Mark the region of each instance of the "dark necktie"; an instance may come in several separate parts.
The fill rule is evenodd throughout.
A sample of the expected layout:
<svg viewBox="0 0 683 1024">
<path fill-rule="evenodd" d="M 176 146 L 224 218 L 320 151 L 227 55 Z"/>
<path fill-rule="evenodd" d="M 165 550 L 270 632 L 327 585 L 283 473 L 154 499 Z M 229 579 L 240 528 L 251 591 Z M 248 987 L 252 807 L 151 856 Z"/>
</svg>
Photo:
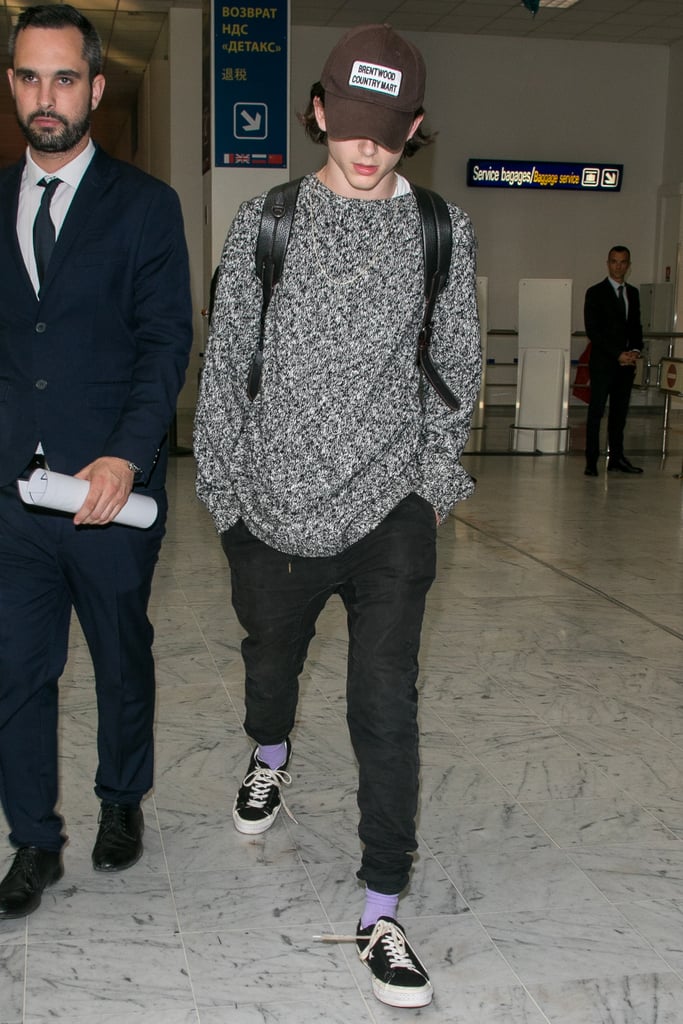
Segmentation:
<svg viewBox="0 0 683 1024">
<path fill-rule="evenodd" d="M 60 183 L 60 179 L 55 177 L 48 181 L 43 177 L 37 184 L 45 189 L 33 227 L 33 242 L 39 282 L 42 283 L 55 244 L 56 232 L 50 214 L 50 206 L 53 195 L 57 187 Z"/>
<path fill-rule="evenodd" d="M 618 289 L 618 299 L 623 318 L 626 321 L 627 315 L 626 303 L 624 293 L 624 286 L 619 284 Z"/>
</svg>

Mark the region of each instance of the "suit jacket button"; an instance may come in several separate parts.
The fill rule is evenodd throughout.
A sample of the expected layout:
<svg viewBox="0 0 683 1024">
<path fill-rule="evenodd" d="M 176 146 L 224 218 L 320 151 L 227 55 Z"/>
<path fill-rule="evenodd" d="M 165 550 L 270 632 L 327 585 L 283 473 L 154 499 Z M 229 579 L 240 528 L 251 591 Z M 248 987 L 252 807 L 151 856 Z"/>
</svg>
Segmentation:
<svg viewBox="0 0 683 1024">
<path fill-rule="evenodd" d="M 36 333 L 44 333 L 47 328 L 47 324 L 43 322 L 38 322 L 35 326 Z"/>
<path fill-rule="evenodd" d="M 35 383 L 36 389 L 41 390 L 45 390 L 48 386 L 48 382 L 43 379 L 38 379 Z"/>
</svg>

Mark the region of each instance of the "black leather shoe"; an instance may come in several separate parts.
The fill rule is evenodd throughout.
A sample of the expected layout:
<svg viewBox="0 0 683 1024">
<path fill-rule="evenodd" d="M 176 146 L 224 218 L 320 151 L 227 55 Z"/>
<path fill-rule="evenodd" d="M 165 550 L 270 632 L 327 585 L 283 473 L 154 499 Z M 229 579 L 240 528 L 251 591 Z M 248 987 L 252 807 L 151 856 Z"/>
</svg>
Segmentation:
<svg viewBox="0 0 683 1024">
<path fill-rule="evenodd" d="M 608 462 L 608 471 L 618 471 L 631 474 L 643 474 L 643 468 L 634 466 L 625 456 L 613 462 L 612 461 Z"/>
<path fill-rule="evenodd" d="M 597 466 L 587 465 L 584 471 L 584 475 L 592 477 L 596 477 L 599 476 Z"/>
<path fill-rule="evenodd" d="M 93 849 L 92 860 L 94 869 L 100 871 L 119 871 L 131 867 L 140 859 L 143 850 L 142 837 L 144 829 L 143 815 L 139 805 L 120 805 L 103 801 L 101 806 L 98 835 Z"/>
<path fill-rule="evenodd" d="M 30 914 L 40 905 L 43 891 L 48 886 L 58 881 L 63 875 L 62 857 L 59 852 L 48 851 L 34 847 L 22 847 L 17 852 L 10 870 L 0 884 L 0 920 L 21 918 Z"/>
</svg>

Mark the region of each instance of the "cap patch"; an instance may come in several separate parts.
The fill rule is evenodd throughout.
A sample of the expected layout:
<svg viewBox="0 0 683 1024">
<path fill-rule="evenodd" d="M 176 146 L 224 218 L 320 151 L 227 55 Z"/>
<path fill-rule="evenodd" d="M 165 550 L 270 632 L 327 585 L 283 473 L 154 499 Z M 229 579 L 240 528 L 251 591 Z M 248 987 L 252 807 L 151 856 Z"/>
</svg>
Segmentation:
<svg viewBox="0 0 683 1024">
<path fill-rule="evenodd" d="M 356 60 L 353 64 L 348 82 L 348 85 L 375 93 L 392 96 L 399 96 L 403 74 L 399 69 L 394 69 L 377 64 Z"/>
</svg>

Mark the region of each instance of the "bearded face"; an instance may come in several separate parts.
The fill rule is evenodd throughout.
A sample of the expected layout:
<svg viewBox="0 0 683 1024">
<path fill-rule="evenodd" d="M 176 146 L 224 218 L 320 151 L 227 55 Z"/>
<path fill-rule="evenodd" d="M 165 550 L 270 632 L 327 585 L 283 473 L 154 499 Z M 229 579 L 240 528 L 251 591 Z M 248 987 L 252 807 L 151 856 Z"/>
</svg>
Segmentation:
<svg viewBox="0 0 683 1024">
<path fill-rule="evenodd" d="M 30 148 L 38 158 L 43 154 L 52 165 L 59 165 L 62 156 L 69 160 L 85 147 L 90 134 L 90 114 L 98 106 L 106 82 L 100 73 L 91 78 L 90 69 L 83 51 L 83 37 L 78 29 L 72 26 L 61 28 L 42 28 L 30 26 L 17 33 L 12 68 L 8 70 L 8 78 L 15 104 L 17 120 Z"/>
<path fill-rule="evenodd" d="M 82 116 L 72 120 L 53 111 L 36 110 L 23 119 L 17 111 L 17 119 L 26 140 L 35 151 L 46 153 L 64 153 L 74 148 L 90 130 L 90 100 Z"/>
</svg>

